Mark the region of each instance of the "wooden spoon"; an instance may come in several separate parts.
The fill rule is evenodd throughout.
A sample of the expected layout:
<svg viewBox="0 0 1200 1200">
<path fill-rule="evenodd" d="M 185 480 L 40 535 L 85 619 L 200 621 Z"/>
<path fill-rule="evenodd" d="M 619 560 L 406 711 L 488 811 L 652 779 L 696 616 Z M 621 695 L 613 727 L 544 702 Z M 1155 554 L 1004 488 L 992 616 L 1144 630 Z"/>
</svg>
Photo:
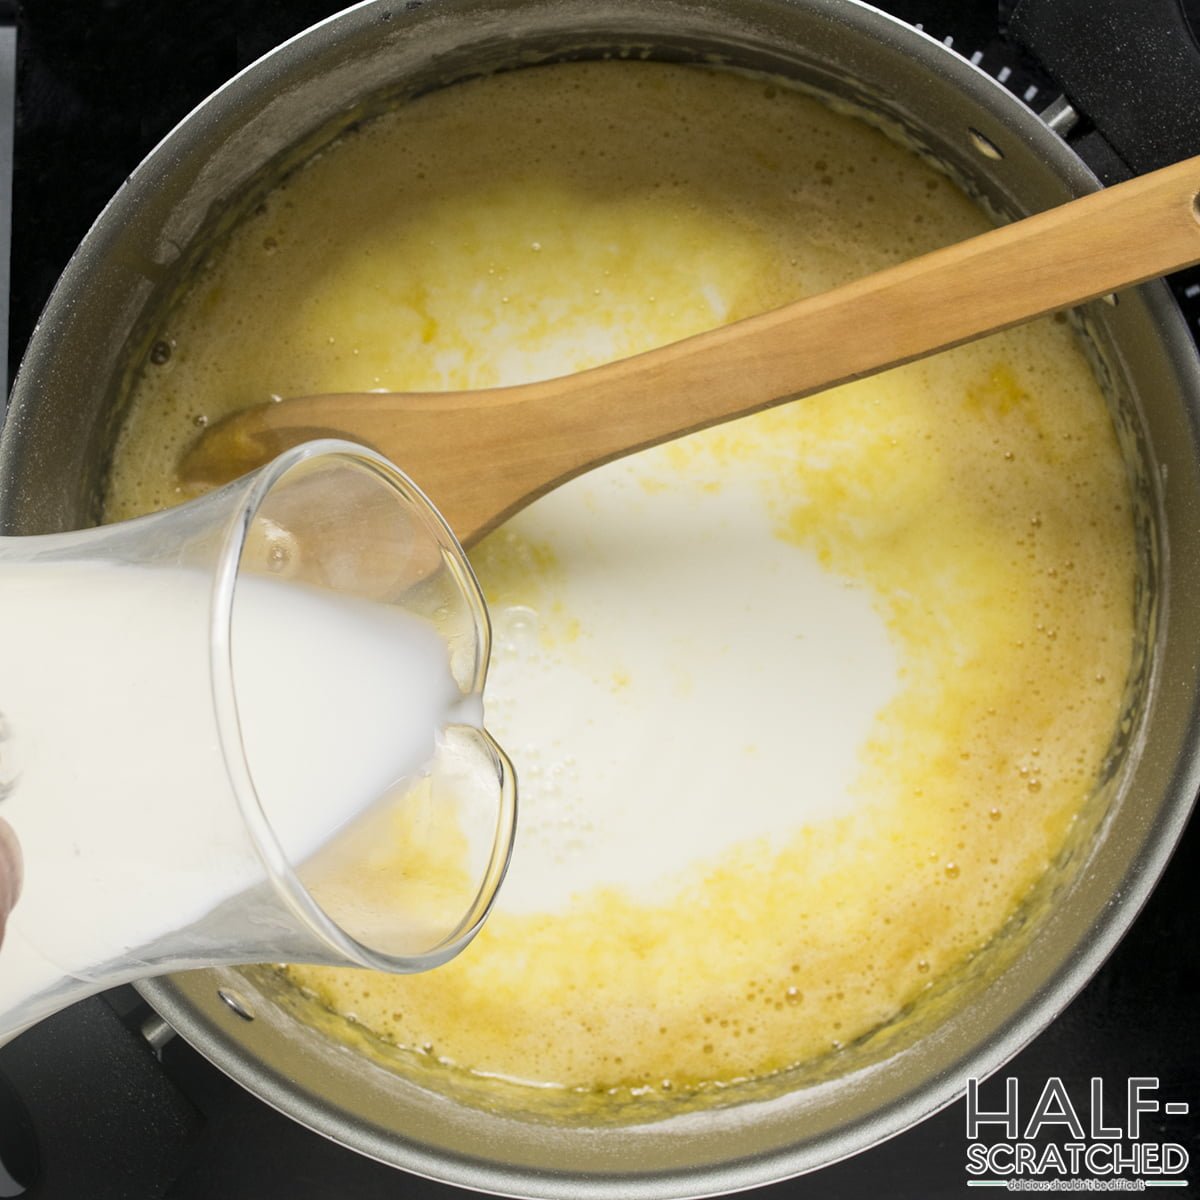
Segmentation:
<svg viewBox="0 0 1200 1200">
<path fill-rule="evenodd" d="M 1197 157 L 1088 196 L 799 302 L 617 362 L 549 381 L 468 392 L 339 394 L 304 397 L 256 406 L 210 427 L 182 460 L 183 481 L 219 483 L 242 474 L 290 446 L 318 437 L 343 436 L 372 446 L 408 472 L 436 505 L 464 544 L 471 544 L 535 498 L 591 468 L 652 445 L 876 372 L 1200 261 L 1200 163 Z"/>
</svg>

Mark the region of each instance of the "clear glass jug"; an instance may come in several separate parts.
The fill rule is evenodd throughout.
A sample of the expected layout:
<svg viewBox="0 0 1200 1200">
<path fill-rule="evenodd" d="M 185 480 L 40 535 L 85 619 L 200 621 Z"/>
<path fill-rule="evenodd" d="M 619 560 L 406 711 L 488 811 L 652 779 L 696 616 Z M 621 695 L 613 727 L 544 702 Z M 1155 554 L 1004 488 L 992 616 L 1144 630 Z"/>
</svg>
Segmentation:
<svg viewBox="0 0 1200 1200">
<path fill-rule="evenodd" d="M 296 448 L 253 474 L 199 499 L 134 521 L 71 533 L 0 539 L 0 815 L 15 833 L 23 862 L 23 886 L 0 947 L 0 1043 L 72 1001 L 129 979 L 193 967 L 287 960 L 407 972 L 435 967 L 460 951 L 479 930 L 506 869 L 515 826 L 515 782 L 508 759 L 482 728 L 482 691 L 491 644 L 486 609 L 471 569 L 448 527 L 413 483 L 382 457 L 349 442 L 323 441 Z"/>
</svg>

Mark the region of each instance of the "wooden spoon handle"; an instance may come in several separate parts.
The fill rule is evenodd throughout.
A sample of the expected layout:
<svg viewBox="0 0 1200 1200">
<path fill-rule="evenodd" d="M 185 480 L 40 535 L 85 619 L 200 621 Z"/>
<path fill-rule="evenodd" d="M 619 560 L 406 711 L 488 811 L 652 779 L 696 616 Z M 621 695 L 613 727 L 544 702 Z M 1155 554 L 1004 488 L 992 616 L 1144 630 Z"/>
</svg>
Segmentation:
<svg viewBox="0 0 1200 1200">
<path fill-rule="evenodd" d="M 498 389 L 506 439 L 526 439 L 527 452 L 516 445 L 503 467 L 514 508 L 589 468 L 627 453 L 867 375 L 1158 276 L 1200 260 L 1200 156 L 912 260 L 806 300 L 589 371 L 522 389 L 509 406 Z M 482 413 L 481 435 L 499 434 Z"/>
<path fill-rule="evenodd" d="M 569 423 L 582 430 L 617 419 L 611 406 L 618 395 L 633 420 L 629 430 L 614 427 L 608 440 L 610 451 L 624 450 L 635 425 L 647 445 L 888 368 L 1178 269 L 1200 260 L 1200 161 L 1197 157 L 917 258 L 814 297 L 561 381 L 554 394 L 574 394 Z"/>
</svg>

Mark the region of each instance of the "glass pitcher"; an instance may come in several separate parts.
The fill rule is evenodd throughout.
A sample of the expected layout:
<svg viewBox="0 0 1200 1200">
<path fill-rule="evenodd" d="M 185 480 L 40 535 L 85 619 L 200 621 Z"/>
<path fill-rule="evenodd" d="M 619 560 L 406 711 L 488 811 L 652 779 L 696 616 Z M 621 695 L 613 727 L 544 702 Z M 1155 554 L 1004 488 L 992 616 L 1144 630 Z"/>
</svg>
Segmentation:
<svg viewBox="0 0 1200 1200">
<path fill-rule="evenodd" d="M 474 574 L 448 527 L 414 484 L 385 459 L 352 443 L 324 440 L 293 449 L 251 475 L 178 507 L 121 524 L 37 537 L 0 538 L 0 816 L 15 833 L 23 862 L 22 890 L 0 947 L 0 1045 L 42 1017 L 84 996 L 133 978 L 204 966 L 291 961 L 412 972 L 434 967 L 457 954 L 479 930 L 506 869 L 516 823 L 515 781 L 510 762 L 482 727 L 482 692 L 490 649 L 489 621 Z"/>
</svg>

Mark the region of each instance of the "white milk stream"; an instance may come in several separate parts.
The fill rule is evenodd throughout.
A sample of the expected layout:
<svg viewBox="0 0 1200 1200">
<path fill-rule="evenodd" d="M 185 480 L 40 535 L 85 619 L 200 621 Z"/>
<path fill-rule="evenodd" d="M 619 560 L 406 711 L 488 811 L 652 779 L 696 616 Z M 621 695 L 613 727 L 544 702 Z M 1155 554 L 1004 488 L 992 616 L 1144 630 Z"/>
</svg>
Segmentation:
<svg viewBox="0 0 1200 1200">
<path fill-rule="evenodd" d="M 218 904 L 265 880 L 265 871 L 243 827 L 214 725 L 208 632 L 211 578 L 199 571 L 78 563 L 0 564 L 0 706 L 4 723 L 0 754 L 0 813 L 16 830 L 25 858 L 24 888 L 0 950 L 0 1013 L 67 976 L 88 979 L 90 971 L 197 921 Z M 397 782 L 422 772 L 445 725 L 472 719 L 450 674 L 446 646 L 432 626 L 402 611 L 264 578 L 242 577 L 235 592 L 232 633 L 235 688 L 246 755 L 264 809 L 289 860 L 298 865 Z"/>
</svg>

